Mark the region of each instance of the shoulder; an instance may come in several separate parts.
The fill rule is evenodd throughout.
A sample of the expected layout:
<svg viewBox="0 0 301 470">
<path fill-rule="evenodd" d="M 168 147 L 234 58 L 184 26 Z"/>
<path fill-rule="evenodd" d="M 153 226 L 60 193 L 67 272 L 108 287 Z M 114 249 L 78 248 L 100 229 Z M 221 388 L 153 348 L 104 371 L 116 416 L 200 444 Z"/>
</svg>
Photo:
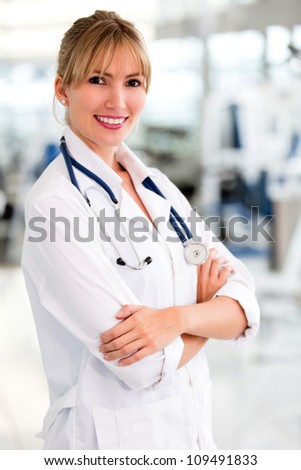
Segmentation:
<svg viewBox="0 0 301 470">
<path fill-rule="evenodd" d="M 67 178 L 67 173 L 64 164 L 63 159 L 59 156 L 50 163 L 35 182 L 30 189 L 29 194 L 32 196 L 42 194 L 50 190 L 54 190 L 55 187 L 61 186 L 66 184 Z"/>
<path fill-rule="evenodd" d="M 68 204 L 68 201 L 73 200 L 80 202 L 82 198 L 77 189 L 73 186 L 68 177 L 67 171 L 62 157 L 58 156 L 54 161 L 50 163 L 33 185 L 32 185 L 27 194 L 25 200 L 25 216 L 27 217 L 29 213 L 36 212 L 42 212 L 47 208 L 61 206 Z"/>
</svg>

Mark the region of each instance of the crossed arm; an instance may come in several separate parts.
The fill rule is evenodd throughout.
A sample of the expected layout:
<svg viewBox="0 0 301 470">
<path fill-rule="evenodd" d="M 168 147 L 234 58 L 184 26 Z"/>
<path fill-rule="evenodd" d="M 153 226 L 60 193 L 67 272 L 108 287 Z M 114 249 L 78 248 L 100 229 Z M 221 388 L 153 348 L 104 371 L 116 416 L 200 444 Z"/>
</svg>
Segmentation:
<svg viewBox="0 0 301 470">
<path fill-rule="evenodd" d="M 101 335 L 101 343 L 99 349 L 104 355 L 105 360 L 119 359 L 119 365 L 124 366 L 132 364 L 151 354 L 156 352 L 165 347 L 180 335 L 184 343 L 184 350 L 178 368 L 184 365 L 205 345 L 209 338 L 224 339 L 229 339 L 237 337 L 244 331 L 247 325 L 245 314 L 239 303 L 235 300 L 225 296 L 212 299 L 214 295 L 225 283 L 233 270 L 226 262 L 225 258 L 215 258 L 216 251 L 211 249 L 209 259 L 198 269 L 197 303 L 193 305 L 171 307 L 163 309 L 155 309 L 144 306 L 125 305 L 117 315 L 121 322 Z"/>
</svg>

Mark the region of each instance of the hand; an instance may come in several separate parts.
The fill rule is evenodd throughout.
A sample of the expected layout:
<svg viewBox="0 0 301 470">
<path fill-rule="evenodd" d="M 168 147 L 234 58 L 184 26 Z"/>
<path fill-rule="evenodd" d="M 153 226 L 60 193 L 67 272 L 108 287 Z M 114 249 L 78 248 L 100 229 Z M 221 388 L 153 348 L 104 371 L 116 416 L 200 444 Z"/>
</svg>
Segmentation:
<svg viewBox="0 0 301 470">
<path fill-rule="evenodd" d="M 101 344 L 99 349 L 104 355 L 105 360 L 110 360 L 122 358 L 117 365 L 129 365 L 135 363 L 143 358 L 160 350 L 172 342 L 178 336 L 183 332 L 180 329 L 180 319 L 176 308 L 156 309 L 144 306 L 124 305 L 116 318 L 124 320 L 101 335 Z"/>
<path fill-rule="evenodd" d="M 227 281 L 230 275 L 234 273 L 233 268 L 227 264 L 227 260 L 222 257 L 217 258 L 215 257 L 217 250 L 214 248 L 210 249 L 209 256 L 205 263 L 199 267 L 198 275 L 197 296 L 197 303 L 205 302 L 211 300 L 216 293 Z"/>
</svg>

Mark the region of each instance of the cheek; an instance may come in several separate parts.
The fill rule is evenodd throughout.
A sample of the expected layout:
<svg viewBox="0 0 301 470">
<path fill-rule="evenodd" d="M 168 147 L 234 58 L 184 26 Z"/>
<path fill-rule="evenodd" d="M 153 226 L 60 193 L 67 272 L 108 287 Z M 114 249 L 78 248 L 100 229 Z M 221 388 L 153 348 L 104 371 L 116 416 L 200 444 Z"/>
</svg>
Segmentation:
<svg viewBox="0 0 301 470">
<path fill-rule="evenodd" d="M 146 99 L 146 93 L 144 92 L 140 94 L 136 97 L 134 106 L 135 110 L 135 111 L 138 115 L 142 110 L 144 107 Z"/>
<path fill-rule="evenodd" d="M 145 104 L 146 96 L 145 90 L 142 90 L 138 92 L 135 89 L 135 93 L 134 93 L 130 96 L 129 97 L 130 102 L 128 102 L 128 104 L 130 103 L 131 109 L 133 114 L 139 114 L 142 110 L 143 109 Z"/>
<path fill-rule="evenodd" d="M 90 109 L 94 102 L 95 105 L 95 97 L 93 94 L 91 89 L 87 89 L 82 87 L 70 91 L 68 96 L 69 100 L 70 107 L 71 107 L 75 110 L 80 110 L 84 111 L 86 109 Z"/>
</svg>

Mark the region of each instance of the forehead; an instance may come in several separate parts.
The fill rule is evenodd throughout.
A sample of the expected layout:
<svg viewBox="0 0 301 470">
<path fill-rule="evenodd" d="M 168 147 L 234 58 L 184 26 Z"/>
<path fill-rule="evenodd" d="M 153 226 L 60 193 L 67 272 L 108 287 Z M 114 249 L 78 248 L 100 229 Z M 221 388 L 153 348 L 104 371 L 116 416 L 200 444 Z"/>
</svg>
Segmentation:
<svg viewBox="0 0 301 470">
<path fill-rule="evenodd" d="M 105 53 L 101 52 L 95 58 L 93 62 L 93 71 L 97 71 L 114 75 L 121 75 L 125 76 L 133 74 L 143 74 L 145 73 L 142 60 L 138 52 L 133 50 L 127 46 L 123 45 L 114 50 L 109 50 Z"/>
</svg>

